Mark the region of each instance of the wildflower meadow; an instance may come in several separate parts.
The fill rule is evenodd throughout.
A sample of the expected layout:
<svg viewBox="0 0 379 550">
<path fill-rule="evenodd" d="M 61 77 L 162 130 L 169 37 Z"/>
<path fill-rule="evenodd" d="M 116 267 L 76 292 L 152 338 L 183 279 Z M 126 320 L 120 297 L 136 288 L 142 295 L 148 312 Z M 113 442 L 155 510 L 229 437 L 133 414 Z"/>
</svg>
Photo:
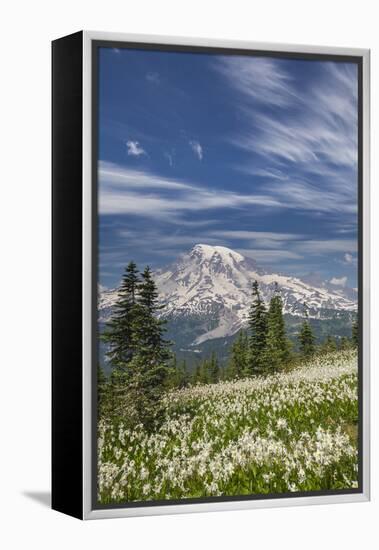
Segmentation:
<svg viewBox="0 0 379 550">
<path fill-rule="evenodd" d="M 155 431 L 148 430 L 141 423 L 131 427 L 119 417 L 111 419 L 101 418 L 98 428 L 98 503 L 105 504 L 141 501 L 243 495 L 258 495 L 305 491 L 322 491 L 355 488 L 358 484 L 357 433 L 358 409 L 357 376 L 357 349 L 347 349 L 313 357 L 294 369 L 269 375 L 223 381 L 211 384 L 194 383 L 182 389 L 167 390 L 162 400 L 163 420 Z"/>
</svg>

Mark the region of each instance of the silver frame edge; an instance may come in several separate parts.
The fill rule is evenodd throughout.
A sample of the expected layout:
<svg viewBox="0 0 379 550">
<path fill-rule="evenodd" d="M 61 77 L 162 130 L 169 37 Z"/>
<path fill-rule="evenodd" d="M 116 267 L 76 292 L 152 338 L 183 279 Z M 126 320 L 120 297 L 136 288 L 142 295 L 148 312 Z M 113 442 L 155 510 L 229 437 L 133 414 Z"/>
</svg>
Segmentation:
<svg viewBox="0 0 379 550">
<path fill-rule="evenodd" d="M 83 426 L 83 519 L 97 519 L 223 511 L 241 510 L 293 506 L 363 502 L 370 500 L 370 53 L 369 49 L 305 45 L 301 45 L 185 37 L 171 37 L 156 35 L 145 35 L 95 31 L 83 31 L 83 232 L 82 236 L 83 252 L 82 300 L 83 314 L 82 338 L 83 344 Z M 363 383 L 363 489 L 362 493 L 335 495 L 233 501 L 206 503 L 189 503 L 145 506 L 129 508 L 92 509 L 91 406 L 92 356 L 91 334 L 92 322 L 92 207 L 91 138 L 92 134 L 91 121 L 92 106 L 91 101 L 91 40 L 135 42 L 158 44 L 229 48 L 238 49 L 271 50 L 275 52 L 287 52 L 357 56 L 362 57 L 363 75 L 362 86 L 363 98 L 363 152 L 362 156 L 363 180 L 362 227 L 363 235 L 363 327 L 363 363 L 362 367 Z"/>
</svg>

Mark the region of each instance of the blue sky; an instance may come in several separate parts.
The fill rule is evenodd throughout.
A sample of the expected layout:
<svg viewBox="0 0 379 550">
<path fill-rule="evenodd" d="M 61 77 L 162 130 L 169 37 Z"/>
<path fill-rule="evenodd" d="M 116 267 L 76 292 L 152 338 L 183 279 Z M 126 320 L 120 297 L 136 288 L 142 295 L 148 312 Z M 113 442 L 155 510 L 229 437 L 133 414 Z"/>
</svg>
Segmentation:
<svg viewBox="0 0 379 550">
<path fill-rule="evenodd" d="M 320 273 L 322 277 L 336 283 L 357 287 L 357 68 L 354 64 L 320 61 L 105 48 L 100 48 L 99 74 L 99 278 L 102 285 L 112 287 L 118 283 L 126 263 L 133 259 L 142 267 L 148 263 L 153 269 L 169 264 L 180 254 L 198 243 L 227 246 L 257 260 L 261 266 L 299 276 L 312 272 Z"/>
</svg>

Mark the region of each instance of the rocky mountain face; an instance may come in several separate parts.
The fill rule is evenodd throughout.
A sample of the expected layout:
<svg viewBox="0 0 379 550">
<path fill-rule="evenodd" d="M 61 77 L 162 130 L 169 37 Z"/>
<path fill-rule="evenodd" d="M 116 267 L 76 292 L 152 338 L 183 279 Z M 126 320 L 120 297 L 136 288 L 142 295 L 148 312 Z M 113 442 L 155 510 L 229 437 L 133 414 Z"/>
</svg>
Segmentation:
<svg viewBox="0 0 379 550">
<path fill-rule="evenodd" d="M 157 284 L 161 301 L 164 306 L 161 314 L 168 319 L 171 333 L 174 326 L 179 333 L 184 345 L 197 346 L 210 340 L 230 337 L 246 325 L 251 299 L 251 285 L 254 280 L 258 281 L 263 299 L 268 303 L 277 284 L 283 301 L 285 314 L 300 317 L 304 315 L 304 301 L 307 305 L 309 317 L 315 319 L 330 319 L 340 312 L 354 312 L 357 307 L 357 293 L 355 289 L 334 286 L 326 282 L 289 276 L 264 270 L 254 261 L 226 247 L 198 244 L 187 253 L 183 254 L 171 265 L 155 273 L 155 280 Z M 109 290 L 99 289 L 99 320 L 104 323 L 111 314 L 113 305 L 117 297 L 117 289 Z"/>
</svg>

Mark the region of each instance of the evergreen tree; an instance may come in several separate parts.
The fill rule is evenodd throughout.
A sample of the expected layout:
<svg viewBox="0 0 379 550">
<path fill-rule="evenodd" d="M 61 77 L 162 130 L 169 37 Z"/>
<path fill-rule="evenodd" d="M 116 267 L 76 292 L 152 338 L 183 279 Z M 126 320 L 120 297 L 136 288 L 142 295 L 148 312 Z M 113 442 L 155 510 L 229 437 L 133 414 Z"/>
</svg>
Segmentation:
<svg viewBox="0 0 379 550">
<path fill-rule="evenodd" d="M 328 353 L 333 352 L 337 350 L 337 344 L 335 338 L 334 338 L 330 335 L 328 335 L 324 341 L 322 345 L 321 349 L 324 353 Z"/>
<path fill-rule="evenodd" d="M 275 283 L 275 290 L 270 302 L 269 310 L 267 316 L 267 329 L 266 348 L 267 368 L 269 371 L 276 372 L 288 364 L 290 357 L 290 343 L 286 335 L 285 323 L 283 316 L 283 304 L 279 292 L 277 283 Z"/>
<path fill-rule="evenodd" d="M 201 365 L 199 362 L 196 366 L 196 367 L 193 374 L 193 383 L 196 384 L 200 383 L 201 381 Z"/>
<path fill-rule="evenodd" d="M 98 363 L 97 376 L 97 390 L 98 412 L 98 416 L 100 417 L 104 414 L 106 405 L 108 384 L 107 386 L 107 379 L 101 366 Z"/>
<path fill-rule="evenodd" d="M 305 318 L 302 324 L 300 332 L 298 336 L 300 352 L 303 357 L 309 357 L 314 354 L 315 350 L 315 338 L 313 333 L 312 328 L 309 322 L 307 310 L 305 308 Z"/>
<path fill-rule="evenodd" d="M 261 298 L 257 281 L 254 281 L 252 288 L 252 302 L 249 314 L 249 347 L 248 368 L 247 370 L 248 374 L 265 374 L 267 370 L 266 353 L 267 323 L 267 312 L 264 302 Z"/>
<path fill-rule="evenodd" d="M 138 344 L 138 355 L 150 364 L 161 365 L 166 364 L 171 357 L 169 349 L 171 343 L 165 340 L 163 336 L 165 330 L 166 320 L 157 318 L 157 313 L 165 306 L 159 305 L 158 298 L 158 292 L 149 267 L 147 266 L 142 274 L 142 280 L 138 287 L 138 307 L 134 325 L 136 337 Z"/>
<path fill-rule="evenodd" d="M 169 348 L 171 344 L 164 339 L 165 322 L 156 316 L 161 308 L 158 302 L 158 293 L 149 268 L 145 269 L 140 280 L 136 264 L 130 261 L 125 271 L 112 318 L 106 326 L 102 339 L 110 346 L 107 354 L 113 370 L 108 385 L 108 400 L 112 409 L 112 414 L 122 415 L 132 422 L 144 424 L 146 428 L 151 428 L 162 415 L 161 399 L 171 373 L 170 366 L 171 356 Z"/>
<path fill-rule="evenodd" d="M 354 347 L 358 347 L 359 343 L 359 332 L 358 319 L 357 319 L 353 322 L 352 327 L 352 343 Z"/>
<path fill-rule="evenodd" d="M 172 363 L 172 373 L 168 385 L 173 388 L 182 388 L 188 386 L 190 379 L 189 374 L 187 368 L 186 361 L 184 360 L 178 363 L 175 354 Z"/>
<path fill-rule="evenodd" d="M 231 353 L 228 364 L 225 374 L 226 378 L 230 380 L 236 378 L 240 378 L 248 374 L 248 340 L 246 331 L 240 331 L 231 348 Z"/>
<path fill-rule="evenodd" d="M 180 387 L 187 387 L 190 383 L 190 373 L 189 373 L 187 365 L 186 360 L 183 360 L 181 364 L 181 373 L 182 371 L 181 383 Z"/>
<path fill-rule="evenodd" d="M 202 384 L 208 384 L 210 381 L 209 363 L 207 359 L 205 359 L 200 363 L 199 372 L 199 382 Z"/>
<path fill-rule="evenodd" d="M 146 267 L 142 275 L 142 280 L 138 287 L 138 307 L 133 327 L 138 348 L 130 364 L 131 378 L 129 386 L 129 391 L 134 401 L 134 405 L 137 411 L 138 420 L 144 423 L 146 427 L 151 427 L 154 420 L 158 419 L 162 412 L 159 407 L 164 388 L 172 372 L 170 365 L 171 355 L 169 348 L 171 343 L 163 338 L 166 321 L 158 318 L 157 314 L 162 308 L 158 302 L 158 293 L 150 268 Z"/>
<path fill-rule="evenodd" d="M 215 352 L 212 352 L 212 354 L 208 365 L 209 379 L 210 383 L 215 383 L 219 381 L 220 374 L 220 370 L 218 361 L 217 356 Z"/>
<path fill-rule="evenodd" d="M 339 349 L 344 350 L 346 350 L 350 348 L 351 346 L 349 339 L 345 336 L 342 336 L 339 343 Z"/>
<path fill-rule="evenodd" d="M 114 311 L 112 317 L 108 323 L 102 336 L 102 340 L 106 342 L 109 348 L 106 354 L 112 367 L 117 369 L 126 374 L 128 364 L 133 357 L 136 350 L 136 341 L 134 328 L 138 310 L 137 299 L 137 292 L 139 281 L 137 265 L 132 260 L 126 268 L 118 294 L 118 298 L 114 306 Z"/>
</svg>

